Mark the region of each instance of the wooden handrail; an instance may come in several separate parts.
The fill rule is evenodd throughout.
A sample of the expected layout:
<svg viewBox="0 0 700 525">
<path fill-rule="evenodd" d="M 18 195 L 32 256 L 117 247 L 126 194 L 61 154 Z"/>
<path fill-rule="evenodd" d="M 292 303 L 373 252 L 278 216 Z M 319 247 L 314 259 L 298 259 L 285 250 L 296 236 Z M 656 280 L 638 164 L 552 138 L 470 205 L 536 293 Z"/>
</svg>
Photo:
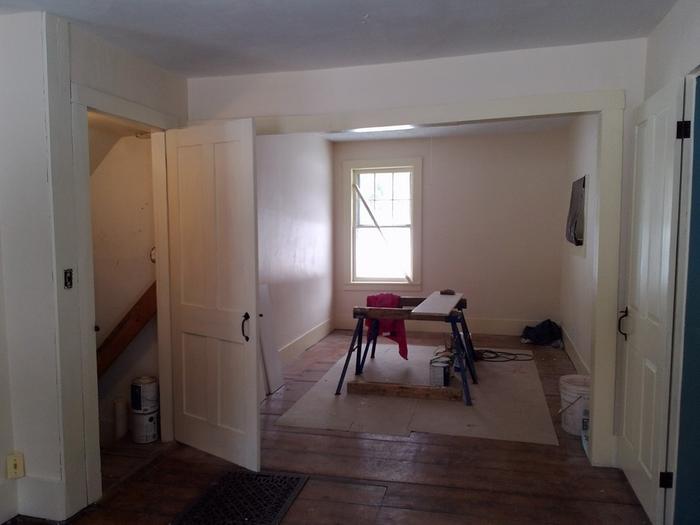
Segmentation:
<svg viewBox="0 0 700 525">
<path fill-rule="evenodd" d="M 157 313 L 157 304 L 156 283 L 154 282 L 144 293 L 112 331 L 97 350 L 97 365 L 98 377 L 102 376 L 114 361 L 119 357 L 138 334 Z"/>
</svg>

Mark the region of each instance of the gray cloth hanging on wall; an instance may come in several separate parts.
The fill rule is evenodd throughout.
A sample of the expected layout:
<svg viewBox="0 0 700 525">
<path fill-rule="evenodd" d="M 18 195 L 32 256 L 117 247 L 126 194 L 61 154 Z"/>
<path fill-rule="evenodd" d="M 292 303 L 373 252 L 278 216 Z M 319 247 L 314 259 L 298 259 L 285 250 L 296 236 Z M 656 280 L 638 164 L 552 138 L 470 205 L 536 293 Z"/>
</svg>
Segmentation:
<svg viewBox="0 0 700 525">
<path fill-rule="evenodd" d="M 572 183 L 570 206 L 566 226 L 566 239 L 573 244 L 577 246 L 583 245 L 584 236 L 585 204 L 585 176 Z"/>
</svg>

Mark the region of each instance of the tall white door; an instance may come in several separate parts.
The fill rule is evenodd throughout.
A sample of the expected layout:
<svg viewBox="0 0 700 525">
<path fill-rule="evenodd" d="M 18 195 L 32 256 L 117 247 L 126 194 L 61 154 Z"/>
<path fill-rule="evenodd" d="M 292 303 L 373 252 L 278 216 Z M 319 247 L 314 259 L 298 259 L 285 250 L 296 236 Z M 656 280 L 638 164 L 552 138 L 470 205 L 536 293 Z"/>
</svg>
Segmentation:
<svg viewBox="0 0 700 525">
<path fill-rule="evenodd" d="M 258 399 L 258 354 L 256 350 L 257 244 L 254 184 L 253 122 L 249 118 L 229 122 L 171 130 L 166 135 L 170 254 L 171 308 L 174 416 L 174 432 L 176 440 L 254 470 L 258 470 L 260 462 Z"/>
<path fill-rule="evenodd" d="M 659 485 L 659 473 L 665 470 L 667 439 L 676 258 L 677 221 L 681 158 L 681 141 L 676 138 L 676 124 L 682 117 L 682 81 L 668 86 L 651 97 L 638 109 L 635 128 L 635 156 L 632 222 L 628 290 L 629 317 L 622 323 L 623 330 L 629 334 L 624 349 L 624 394 L 619 451 L 621 465 L 641 503 L 654 523 L 663 523 L 664 491 Z"/>
</svg>

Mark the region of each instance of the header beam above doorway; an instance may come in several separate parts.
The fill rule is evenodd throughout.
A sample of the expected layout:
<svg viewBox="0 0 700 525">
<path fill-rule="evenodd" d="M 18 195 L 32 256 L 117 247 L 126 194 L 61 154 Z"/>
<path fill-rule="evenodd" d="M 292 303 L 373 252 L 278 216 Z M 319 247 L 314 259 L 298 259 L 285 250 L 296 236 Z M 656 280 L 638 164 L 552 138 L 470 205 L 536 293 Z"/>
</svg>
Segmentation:
<svg viewBox="0 0 700 525">
<path fill-rule="evenodd" d="M 622 110 L 625 106 L 625 94 L 623 90 L 605 90 L 600 91 L 534 95 L 512 98 L 485 100 L 475 100 L 445 105 L 409 107 L 311 115 L 272 116 L 255 118 L 256 133 L 260 135 L 273 134 L 315 132 L 336 132 L 365 127 L 382 126 L 393 124 L 432 125 L 442 123 L 469 122 L 567 114 L 600 112 L 606 110 Z"/>
</svg>

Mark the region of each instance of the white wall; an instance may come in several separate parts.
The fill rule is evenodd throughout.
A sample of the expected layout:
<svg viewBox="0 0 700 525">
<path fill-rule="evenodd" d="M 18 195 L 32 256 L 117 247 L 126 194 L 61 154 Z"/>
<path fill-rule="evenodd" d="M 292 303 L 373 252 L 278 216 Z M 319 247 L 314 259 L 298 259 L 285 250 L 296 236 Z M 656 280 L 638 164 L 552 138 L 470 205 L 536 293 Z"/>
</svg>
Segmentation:
<svg viewBox="0 0 700 525">
<path fill-rule="evenodd" d="M 620 89 L 625 90 L 623 181 L 623 195 L 629 194 L 633 157 L 633 111 L 643 101 L 647 39 L 641 39 L 522 50 L 409 62 L 333 69 L 188 79 L 189 120 L 278 115 L 300 115 L 434 105 L 552 93 Z M 620 269 L 627 270 L 626 251 L 629 226 L 628 199 L 623 196 L 622 209 Z"/>
<path fill-rule="evenodd" d="M 127 136 L 119 139 L 92 174 L 90 180 L 92 219 L 96 322 L 100 329 L 97 335 L 98 347 L 143 293 L 155 280 L 155 266 L 150 260 L 150 252 L 154 244 L 154 230 L 150 140 Z"/>
<path fill-rule="evenodd" d="M 456 103 L 468 100 L 488 99 L 563 92 L 577 92 L 604 89 L 624 89 L 628 91 L 628 105 L 633 108 L 642 100 L 646 39 L 512 51 L 410 62 L 320 70 L 188 79 L 189 116 L 190 120 L 252 116 L 317 114 L 321 113 Z"/>
<path fill-rule="evenodd" d="M 653 94 L 674 79 L 678 80 L 700 65 L 700 3 L 696 0 L 679 0 L 649 36 L 646 69 L 646 84 L 645 91 L 647 96 Z"/>
<path fill-rule="evenodd" d="M 56 274 L 53 241 L 52 194 L 47 135 L 47 104 L 45 59 L 45 20 L 39 12 L 0 16 L 0 68 L 6 81 L 0 83 L 0 234 L 2 274 L 5 324 L 4 335 L 12 387 L 12 404 L 14 447 L 25 453 L 27 477 L 18 481 L 18 511 L 26 512 L 39 508 L 61 514 L 62 480 L 61 415 L 58 374 Z"/>
<path fill-rule="evenodd" d="M 563 239 L 561 282 L 561 318 L 569 353 L 580 372 L 590 371 L 591 361 L 593 318 L 593 305 L 595 289 L 595 267 L 597 256 L 595 248 L 597 244 L 597 216 L 596 201 L 592 197 L 596 192 L 598 180 L 597 166 L 598 160 L 598 137 L 599 115 L 584 115 L 576 118 L 571 128 L 570 156 L 571 162 L 568 168 L 569 182 L 567 190 L 562 196 L 567 208 L 569 204 L 571 182 L 585 176 L 586 180 L 586 201 L 585 208 L 584 245 L 576 246 Z"/>
<path fill-rule="evenodd" d="M 101 160 L 92 172 L 90 180 L 91 194 L 95 294 L 95 322 L 100 328 L 97 338 L 98 347 L 128 311 L 155 280 L 155 266 L 148 257 L 154 244 L 154 227 L 150 140 L 131 136 L 118 137 L 94 125 L 90 130 L 90 159 Z M 135 376 L 158 375 L 157 338 L 155 320 L 149 323 L 99 381 L 101 442 L 108 445 L 113 435 L 113 401 L 120 397 L 129 400 L 129 385 Z"/>
<path fill-rule="evenodd" d="M 256 137 L 256 181 L 258 221 L 259 281 L 269 285 L 272 312 L 268 319 L 263 318 L 262 325 L 266 332 L 266 341 L 271 341 L 278 350 L 289 348 L 298 339 L 317 328 L 321 335 L 326 335 L 332 313 L 332 188 L 333 184 L 331 146 L 323 137 L 315 134 L 288 135 Z"/>
<path fill-rule="evenodd" d="M 185 78 L 164 70 L 121 49 L 107 43 L 84 28 L 71 23 L 70 27 L 71 81 L 126 100 L 137 103 L 157 111 L 177 118 L 184 121 L 187 115 L 187 86 Z"/>
<path fill-rule="evenodd" d="M 343 245 L 343 230 L 349 229 L 349 218 L 343 216 L 341 199 L 348 198 L 343 188 L 350 176 L 342 171 L 342 162 L 353 160 L 373 160 L 421 157 L 423 168 L 422 193 L 422 261 L 421 290 L 395 291 L 407 295 L 418 295 L 449 287 L 466 294 L 470 329 L 480 333 L 520 334 L 526 324 L 552 318 L 559 322 L 561 256 L 566 210 L 564 199 L 555 197 L 566 193 L 569 181 L 569 139 L 568 126 L 554 130 L 406 140 L 347 142 L 334 144 L 336 217 L 336 270 L 334 292 L 335 317 L 337 326 L 352 327 L 352 306 L 364 305 L 368 289 L 349 290 L 346 284 L 350 274 L 348 247 Z M 425 324 L 422 329 L 434 329 L 435 325 Z"/>
<path fill-rule="evenodd" d="M 95 40 L 75 38 L 71 47 L 69 25 L 63 20 L 42 13 L 22 13 L 0 16 L 0 68 L 8 82 L 0 82 L 0 237 L 7 359 L 12 388 L 11 399 L 13 446 L 25 454 L 27 476 L 17 481 L 17 513 L 63 521 L 88 503 L 85 470 L 85 443 L 91 440 L 84 435 L 82 397 L 91 393 L 82 376 L 79 297 L 80 272 L 75 223 L 76 197 L 72 153 L 70 90 L 71 72 L 76 82 L 143 105 L 181 115 L 186 114 L 185 80 L 155 71 L 147 64 Z M 61 277 L 65 268 L 77 270 L 73 289 L 64 289 Z"/>
</svg>

